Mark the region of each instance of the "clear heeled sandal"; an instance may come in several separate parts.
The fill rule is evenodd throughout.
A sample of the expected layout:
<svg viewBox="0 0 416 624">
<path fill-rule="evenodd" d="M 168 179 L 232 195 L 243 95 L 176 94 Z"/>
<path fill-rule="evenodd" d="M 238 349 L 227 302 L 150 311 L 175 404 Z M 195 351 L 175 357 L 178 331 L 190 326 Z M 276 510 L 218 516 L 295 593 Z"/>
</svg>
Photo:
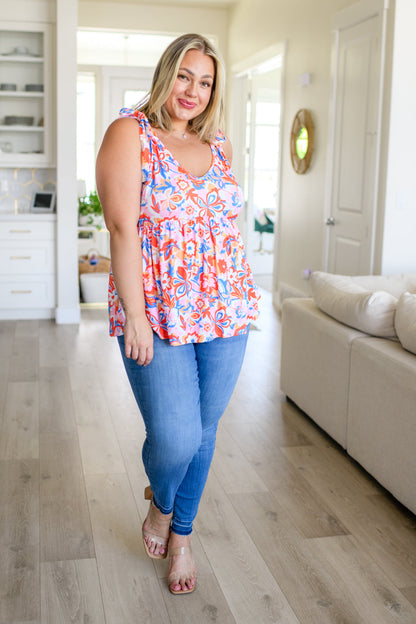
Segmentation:
<svg viewBox="0 0 416 624">
<path fill-rule="evenodd" d="M 196 587 L 196 576 L 197 572 L 194 566 L 191 570 L 182 568 L 168 575 L 168 584 L 170 592 L 176 595 L 192 593 Z M 182 546 L 184 547 L 173 548 L 169 548 L 169 557 L 188 554 L 192 552 L 191 546 Z M 174 590 L 171 585 L 186 585 L 186 580 L 194 580 L 194 584 L 186 589 Z"/>
<path fill-rule="evenodd" d="M 150 486 L 145 487 L 144 499 L 150 501 L 149 510 L 145 522 L 143 523 L 142 530 L 143 543 L 147 556 L 152 559 L 166 559 L 168 552 L 168 545 L 169 537 L 165 538 L 146 530 L 144 526 L 147 519 L 151 520 L 156 524 L 160 523 L 160 519 L 156 517 L 156 508 L 153 502 L 153 494 Z M 153 544 L 158 548 L 159 552 L 157 553 L 151 551 L 150 549 Z M 169 525 L 172 517 L 172 514 L 166 516 L 166 520 Z M 160 552 L 161 549 L 165 552 Z"/>
</svg>

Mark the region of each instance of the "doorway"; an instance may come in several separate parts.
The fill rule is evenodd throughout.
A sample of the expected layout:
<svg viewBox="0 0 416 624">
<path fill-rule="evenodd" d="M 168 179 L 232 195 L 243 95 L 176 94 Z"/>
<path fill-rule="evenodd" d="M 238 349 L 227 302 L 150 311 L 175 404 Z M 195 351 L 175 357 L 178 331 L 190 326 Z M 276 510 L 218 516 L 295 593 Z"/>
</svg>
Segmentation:
<svg viewBox="0 0 416 624">
<path fill-rule="evenodd" d="M 91 193 L 95 194 L 95 165 L 96 155 L 108 125 L 117 118 L 121 107 L 134 107 L 149 91 L 155 65 L 161 53 L 174 37 L 170 35 L 156 35 L 127 32 L 122 33 L 102 31 L 78 30 L 77 122 L 77 162 L 78 196 L 88 198 Z M 106 305 L 110 249 L 109 244 L 109 234 L 103 225 L 102 218 L 85 223 L 80 221 L 78 227 L 78 250 L 80 278 L 80 298 L 82 304 Z"/>
<path fill-rule="evenodd" d="M 78 80 L 77 84 L 78 116 L 77 147 L 78 169 L 77 176 L 86 182 L 86 191 L 95 190 L 95 158 L 107 127 L 116 118 L 121 107 L 135 105 L 149 90 L 155 65 L 162 52 L 173 39 L 174 35 L 158 35 L 128 31 L 121 32 L 98 30 L 79 29 L 77 35 Z"/>
<path fill-rule="evenodd" d="M 245 242 L 247 258 L 258 285 L 268 290 L 273 291 L 273 279 L 277 245 L 279 199 L 280 195 L 281 111 L 282 54 L 277 54 L 275 49 L 271 55 L 234 76 L 234 95 L 233 118 L 240 118 L 240 124 L 234 124 L 233 142 L 236 146 L 235 168 L 244 192 L 244 211 L 240 218 L 240 226 Z M 240 136 L 235 136 L 236 130 Z"/>
</svg>

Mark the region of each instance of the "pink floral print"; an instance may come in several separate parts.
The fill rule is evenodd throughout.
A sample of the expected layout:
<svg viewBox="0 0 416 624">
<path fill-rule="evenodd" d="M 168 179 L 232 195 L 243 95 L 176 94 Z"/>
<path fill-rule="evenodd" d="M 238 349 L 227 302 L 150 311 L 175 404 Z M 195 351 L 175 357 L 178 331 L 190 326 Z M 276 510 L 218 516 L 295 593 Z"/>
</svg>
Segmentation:
<svg viewBox="0 0 416 624">
<path fill-rule="evenodd" d="M 199 178 L 184 170 L 154 133 L 145 115 L 137 110 L 124 108 L 120 112 L 121 116 L 134 117 L 138 120 L 142 154 L 142 187 L 140 216 L 137 227 L 142 246 L 143 260 L 143 277 L 146 313 L 153 330 L 163 339 L 169 339 L 171 345 L 208 341 L 218 337 L 230 337 L 245 331 L 249 323 L 257 318 L 259 295 L 244 253 L 243 243 L 235 220 L 243 204 L 242 192 L 221 149 L 225 138 L 220 131 L 211 145 L 212 163 L 208 172 Z M 117 293 L 113 276 L 110 272 L 109 287 L 109 303 L 110 335 L 122 335 L 125 318 Z"/>
</svg>

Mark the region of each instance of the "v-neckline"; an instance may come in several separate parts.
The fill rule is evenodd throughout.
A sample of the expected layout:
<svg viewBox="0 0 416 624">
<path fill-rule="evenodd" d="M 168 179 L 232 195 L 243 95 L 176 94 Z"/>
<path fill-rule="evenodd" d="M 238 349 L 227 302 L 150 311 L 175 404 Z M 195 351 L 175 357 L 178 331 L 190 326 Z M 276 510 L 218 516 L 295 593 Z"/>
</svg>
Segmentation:
<svg viewBox="0 0 416 624">
<path fill-rule="evenodd" d="M 190 177 L 200 180 L 204 179 L 211 171 L 214 166 L 215 154 L 212 143 L 210 143 L 211 155 L 211 163 L 208 169 L 203 175 L 199 176 L 192 173 L 185 169 L 178 160 L 178 159 L 174 157 L 171 151 L 163 142 L 157 135 L 154 130 L 150 123 L 148 122 L 152 134 L 166 152 L 179 168 L 181 172 L 185 174 Z"/>
</svg>

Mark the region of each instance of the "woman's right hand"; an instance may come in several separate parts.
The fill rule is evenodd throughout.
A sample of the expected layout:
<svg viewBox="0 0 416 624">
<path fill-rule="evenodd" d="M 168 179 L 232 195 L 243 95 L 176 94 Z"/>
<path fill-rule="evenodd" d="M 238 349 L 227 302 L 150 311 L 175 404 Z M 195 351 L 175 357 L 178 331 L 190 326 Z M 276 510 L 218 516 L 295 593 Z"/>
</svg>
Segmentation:
<svg viewBox="0 0 416 624">
<path fill-rule="evenodd" d="M 125 353 L 126 357 L 130 358 L 136 361 L 138 365 L 147 366 L 153 358 L 153 330 L 145 315 L 131 318 L 127 317 L 124 326 L 124 331 Z"/>
</svg>

